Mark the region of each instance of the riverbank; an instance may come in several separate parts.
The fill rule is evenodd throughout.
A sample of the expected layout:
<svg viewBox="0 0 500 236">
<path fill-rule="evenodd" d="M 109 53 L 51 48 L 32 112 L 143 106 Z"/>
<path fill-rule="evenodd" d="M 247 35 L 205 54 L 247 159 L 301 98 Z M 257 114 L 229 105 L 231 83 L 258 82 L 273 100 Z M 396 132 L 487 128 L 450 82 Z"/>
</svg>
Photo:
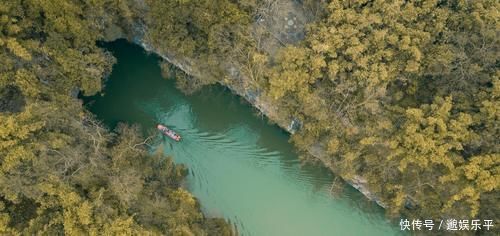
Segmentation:
<svg viewBox="0 0 500 236">
<path fill-rule="evenodd" d="M 268 99 L 254 95 L 248 91 L 243 90 L 233 86 L 228 85 L 221 81 L 220 84 L 228 88 L 236 94 L 243 98 L 262 114 L 264 115 L 274 122 L 280 127 L 292 135 L 295 131 L 294 119 L 290 119 L 288 120 L 283 117 L 278 116 L 277 106 L 276 106 Z M 160 53 L 150 45 L 143 41 L 134 41 L 139 45 L 149 52 L 154 53 L 158 55 L 190 76 L 201 78 L 203 74 L 198 68 L 194 68 L 192 64 L 183 63 L 182 61 L 189 61 L 189 59 L 179 59 L 175 57 Z M 371 193 L 367 186 L 367 181 L 360 176 L 356 176 L 351 179 L 342 179 L 346 182 L 358 190 L 370 200 L 374 201 L 379 205 L 384 208 L 386 207 L 386 203 L 382 202 L 377 196 Z M 318 144 L 318 145 L 309 148 L 309 154 L 319 160 L 335 174 L 336 170 L 332 163 L 328 161 L 326 152 L 323 147 Z M 231 68 L 228 72 L 232 77 L 233 80 L 245 80 L 245 77 L 239 73 L 235 73 L 235 68 Z"/>
<path fill-rule="evenodd" d="M 172 51 L 154 44 L 159 40 L 149 38 L 150 30 L 143 19 L 125 27 L 114 24 L 110 25 L 105 32 L 106 41 L 113 41 L 120 38 L 125 38 L 139 45 L 147 51 L 158 55 L 166 61 L 193 78 L 202 81 L 215 81 L 230 90 L 244 99 L 256 109 L 290 134 L 294 134 L 301 127 L 301 120 L 295 117 L 287 117 L 286 113 L 280 110 L 279 104 L 275 104 L 276 100 L 266 96 L 253 86 L 249 86 L 254 82 L 248 75 L 249 71 L 245 66 L 234 60 L 226 61 L 219 61 L 215 68 L 207 67 L 206 62 L 173 53 Z M 265 51 L 272 58 L 280 48 L 300 43 L 304 39 L 306 24 L 314 21 L 317 16 L 297 2 L 284 0 L 278 1 L 262 10 L 261 17 L 252 23 L 253 32 L 252 37 L 257 41 L 261 42 L 260 50 Z M 387 204 L 369 190 L 367 180 L 360 176 L 353 176 L 347 179 L 341 176 L 343 180 L 364 194 L 369 200 L 374 201 L 382 207 L 386 208 Z M 318 142 L 306 148 L 309 155 L 316 158 L 333 172 L 339 174 L 339 170 L 328 156 L 325 145 Z M 140 7 L 138 15 L 146 15 L 149 8 L 145 5 Z M 218 73 L 221 68 L 223 73 Z M 266 34 L 257 32 L 268 32 Z"/>
<path fill-rule="evenodd" d="M 256 117 L 254 108 L 248 103 L 242 101 L 241 97 L 218 85 L 210 85 L 188 95 L 177 88 L 175 79 L 163 79 L 158 62 L 162 60 L 155 54 L 145 52 L 140 46 L 121 40 L 110 43 L 106 47 L 117 59 L 102 95 L 97 96 L 87 108 L 104 123 L 112 128 L 118 119 L 123 122 L 136 124 L 146 130 L 151 129 L 158 123 L 166 124 L 183 136 L 182 142 L 174 142 L 167 138 L 155 139 L 154 146 L 162 146 L 165 154 L 173 157 L 176 164 L 181 164 L 189 170 L 184 187 L 195 196 L 206 216 L 211 217 L 223 218 L 234 225 L 240 235 L 326 235 L 332 232 L 345 235 L 396 235 L 398 231 L 384 216 L 384 210 L 366 199 L 358 191 L 347 185 L 337 185 L 343 194 L 334 196 L 330 194 L 330 183 L 335 178 L 328 169 L 319 165 L 305 164 L 300 161 L 293 145 L 288 142 L 289 135 L 276 125 L 269 125 L 268 119 Z M 127 107 L 127 109 L 111 109 L 114 107 Z"/>
<path fill-rule="evenodd" d="M 263 115 L 283 129 L 292 135 L 300 126 L 300 121 L 294 118 L 280 117 L 279 106 L 273 103 L 272 99 L 264 96 L 255 91 L 250 90 L 242 84 L 250 79 L 232 62 L 220 62 L 223 68 L 227 68 L 225 72 L 227 77 L 224 79 L 213 78 L 220 84 L 228 88 L 234 93 L 243 98 Z M 176 55 L 159 49 L 153 46 L 145 36 L 148 29 L 143 24 L 138 24 L 128 30 L 122 29 L 118 25 L 113 25 L 113 31 L 108 30 L 107 41 L 113 41 L 122 38 L 127 39 L 140 46 L 147 51 L 158 55 L 163 59 L 188 75 L 197 79 L 213 75 L 207 68 L 202 67 L 202 62 L 197 62 L 194 59 Z M 355 176 L 349 179 L 343 178 L 344 181 L 359 191 L 370 200 L 375 202 L 381 207 L 386 208 L 387 204 L 383 202 L 374 194 L 368 189 L 367 182 L 362 176 Z M 323 146 L 318 143 L 308 148 L 308 152 L 312 157 L 316 158 L 334 173 L 338 173 L 338 169 L 331 163 L 327 157 L 328 154 Z M 234 81 L 240 81 L 239 86 L 234 86 Z M 232 81 L 228 84 L 224 81 Z M 292 41 L 289 43 L 294 43 L 297 41 Z"/>
</svg>

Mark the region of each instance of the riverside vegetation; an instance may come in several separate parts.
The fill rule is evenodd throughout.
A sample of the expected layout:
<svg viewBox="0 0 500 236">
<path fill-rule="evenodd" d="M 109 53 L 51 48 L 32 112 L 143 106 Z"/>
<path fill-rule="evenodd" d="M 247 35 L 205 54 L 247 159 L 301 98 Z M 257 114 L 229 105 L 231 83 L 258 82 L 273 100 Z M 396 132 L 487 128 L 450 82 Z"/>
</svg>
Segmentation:
<svg viewBox="0 0 500 236">
<path fill-rule="evenodd" d="M 218 220 L 204 218 L 191 195 L 178 187 L 182 168 L 158 157 L 148 158 L 134 127 L 120 126 L 113 134 L 106 130 L 87 113 L 72 95 L 79 91 L 89 96 L 101 90 L 103 77 L 110 72 L 114 59 L 95 44 L 111 26 L 118 25 L 130 34 L 140 31 L 144 40 L 160 52 L 193 60 L 207 75 L 203 77 L 178 79 L 182 87 L 192 89 L 206 84 L 219 83 L 258 95 L 278 108 L 278 119 L 299 119 L 302 127 L 292 135 L 292 142 L 304 153 L 312 148 L 323 150 L 329 155 L 321 160 L 346 180 L 361 177 L 367 180 L 367 187 L 387 208 L 389 214 L 426 218 L 474 218 L 498 220 L 497 212 L 500 177 L 499 131 L 500 73 L 498 65 L 499 2 L 487 0 L 467 1 L 454 0 L 404 1 L 375 0 L 303 1 L 301 6 L 313 13 L 303 41 L 295 44 L 284 44 L 274 51 L 262 43 L 274 35 L 255 24 L 278 1 L 264 0 L 231 1 L 227 0 L 137 1 L 12 0 L 0 3 L 0 124 L 0 192 L 0 232 L 95 232 L 121 230 L 166 233 L 186 233 L 228 232 L 226 226 Z M 230 79 L 228 65 L 237 68 L 246 79 Z M 135 187 L 124 189 L 122 180 Z"/>
<path fill-rule="evenodd" d="M 160 152 L 151 156 L 144 147 L 146 143 L 135 126 L 119 125 L 113 133 L 107 130 L 87 112 L 73 95 L 79 90 L 86 95 L 94 94 L 101 90 L 103 76 L 110 72 L 114 59 L 111 55 L 96 46 L 96 41 L 102 39 L 103 17 L 106 6 L 113 7 L 112 2 L 96 1 L 2 1 L 0 5 L 0 150 L 0 235 L 61 235 L 89 235 L 232 235 L 231 229 L 224 220 L 204 218 L 193 195 L 178 186 L 185 174 L 185 168 L 174 164 L 170 158 L 163 157 Z"/>
</svg>

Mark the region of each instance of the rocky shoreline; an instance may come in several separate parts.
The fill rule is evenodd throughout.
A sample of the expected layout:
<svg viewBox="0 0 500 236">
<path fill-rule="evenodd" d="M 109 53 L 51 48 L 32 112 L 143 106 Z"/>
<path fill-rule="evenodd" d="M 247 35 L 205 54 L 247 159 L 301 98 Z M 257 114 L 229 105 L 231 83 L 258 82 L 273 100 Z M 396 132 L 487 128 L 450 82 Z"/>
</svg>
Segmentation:
<svg viewBox="0 0 500 236">
<path fill-rule="evenodd" d="M 138 21 L 133 27 L 125 29 L 116 25 L 112 25 L 107 28 L 105 32 L 105 41 L 113 41 L 120 38 L 125 38 L 140 46 L 150 53 L 156 54 L 188 75 L 196 78 L 200 78 L 210 76 L 210 71 L 204 71 L 194 59 L 186 58 L 182 56 L 174 55 L 169 52 L 162 51 L 155 47 L 147 37 L 147 27 Z M 283 19 L 276 17 L 269 19 L 260 19 L 258 23 L 264 24 L 255 27 L 264 27 L 279 33 L 276 37 L 281 37 L 278 43 L 274 41 L 274 45 L 265 50 L 271 53 L 277 50 L 281 43 L 293 44 L 298 42 L 302 39 L 306 22 L 308 17 L 299 6 L 294 6 L 292 2 L 288 1 L 282 1 L 289 5 L 286 12 L 275 12 L 274 16 L 287 16 Z M 273 105 L 271 100 L 261 95 L 255 91 L 250 91 L 240 84 L 232 85 L 220 79 L 215 79 L 220 84 L 228 88 L 234 93 L 243 98 L 262 114 L 292 135 L 300 126 L 300 120 L 290 117 L 280 117 L 277 106 Z M 343 180 L 366 196 L 370 200 L 375 202 L 382 207 L 386 208 L 387 204 L 369 190 L 367 180 L 360 176 L 355 176 L 351 179 L 347 179 L 343 178 Z M 220 61 L 221 68 L 225 68 L 225 73 L 229 80 L 241 82 L 249 80 L 240 69 L 238 65 L 232 62 Z M 326 150 L 319 144 L 308 148 L 308 153 L 319 160 L 334 173 L 336 173 L 335 166 L 328 160 Z M 288 29 L 284 32 L 279 31 L 276 26 L 282 23 L 290 23 L 291 18 L 296 21 L 292 22 L 297 25 L 293 30 Z"/>
<path fill-rule="evenodd" d="M 272 121 L 292 135 L 296 130 L 294 128 L 296 120 L 292 119 L 288 120 L 281 118 L 276 115 L 276 111 L 271 108 L 276 108 L 268 101 L 258 96 L 251 94 L 247 91 L 230 86 L 221 82 L 218 83 L 230 89 L 234 93 L 245 99 L 249 103 Z M 161 53 L 152 46 L 143 40 L 136 38 L 134 42 L 142 47 L 147 51 L 158 55 L 163 59 L 167 61 L 190 76 L 196 77 L 200 77 L 204 74 L 198 69 L 191 65 L 194 63 L 187 63 L 189 59 L 180 59 L 166 53 Z M 367 180 L 360 176 L 356 176 L 351 179 L 342 179 L 347 183 L 362 193 L 368 199 L 375 202 L 381 207 L 385 208 L 388 206 L 369 190 L 367 184 Z M 309 148 L 308 153 L 319 160 L 335 174 L 335 169 L 330 162 L 327 161 L 326 152 L 321 146 L 317 145 L 317 146 Z M 228 74 L 233 77 L 230 79 L 246 79 L 241 74 L 236 72 L 238 70 L 234 67 L 232 67 Z M 237 78 L 238 75 L 242 78 Z"/>
</svg>

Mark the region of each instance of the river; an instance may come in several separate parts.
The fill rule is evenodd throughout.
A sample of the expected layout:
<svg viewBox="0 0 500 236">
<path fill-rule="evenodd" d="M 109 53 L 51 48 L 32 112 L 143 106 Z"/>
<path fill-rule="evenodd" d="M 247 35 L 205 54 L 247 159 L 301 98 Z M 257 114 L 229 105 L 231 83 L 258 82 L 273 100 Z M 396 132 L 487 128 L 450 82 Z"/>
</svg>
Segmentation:
<svg viewBox="0 0 500 236">
<path fill-rule="evenodd" d="M 183 138 L 182 142 L 176 143 L 166 138 L 161 139 L 165 152 L 174 157 L 175 162 L 185 164 L 189 169 L 185 187 L 199 199 L 203 210 L 209 216 L 224 217 L 236 226 L 241 235 L 382 235 L 395 235 L 399 233 L 397 228 L 384 218 L 383 209 L 368 201 L 358 192 L 350 186 L 343 186 L 344 190 L 340 196 L 332 196 L 329 191 L 333 178 L 332 174 L 325 168 L 309 165 L 301 165 L 292 145 L 288 141 L 289 135 L 278 127 L 270 124 L 266 119 L 255 115 L 255 110 L 240 98 L 221 86 L 210 86 L 188 96 L 176 89 L 174 80 L 163 79 L 158 64 L 159 59 L 156 55 L 147 53 L 140 47 L 122 40 L 104 45 L 107 50 L 111 51 L 118 60 L 108 81 L 103 94 L 91 98 L 87 106 L 99 119 L 112 128 L 119 122 L 138 123 L 146 130 L 152 130 L 157 123 L 163 123 L 179 132 Z"/>
</svg>

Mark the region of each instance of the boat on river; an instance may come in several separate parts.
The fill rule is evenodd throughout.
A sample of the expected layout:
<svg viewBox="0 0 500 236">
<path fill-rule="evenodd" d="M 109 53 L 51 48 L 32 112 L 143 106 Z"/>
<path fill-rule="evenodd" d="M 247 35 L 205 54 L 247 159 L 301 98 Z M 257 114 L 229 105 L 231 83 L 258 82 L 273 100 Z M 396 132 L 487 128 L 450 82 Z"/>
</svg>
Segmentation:
<svg viewBox="0 0 500 236">
<path fill-rule="evenodd" d="M 165 135 L 178 142 L 181 140 L 181 136 L 172 130 L 165 126 L 160 124 L 158 124 L 157 127 L 157 129 Z"/>
</svg>

